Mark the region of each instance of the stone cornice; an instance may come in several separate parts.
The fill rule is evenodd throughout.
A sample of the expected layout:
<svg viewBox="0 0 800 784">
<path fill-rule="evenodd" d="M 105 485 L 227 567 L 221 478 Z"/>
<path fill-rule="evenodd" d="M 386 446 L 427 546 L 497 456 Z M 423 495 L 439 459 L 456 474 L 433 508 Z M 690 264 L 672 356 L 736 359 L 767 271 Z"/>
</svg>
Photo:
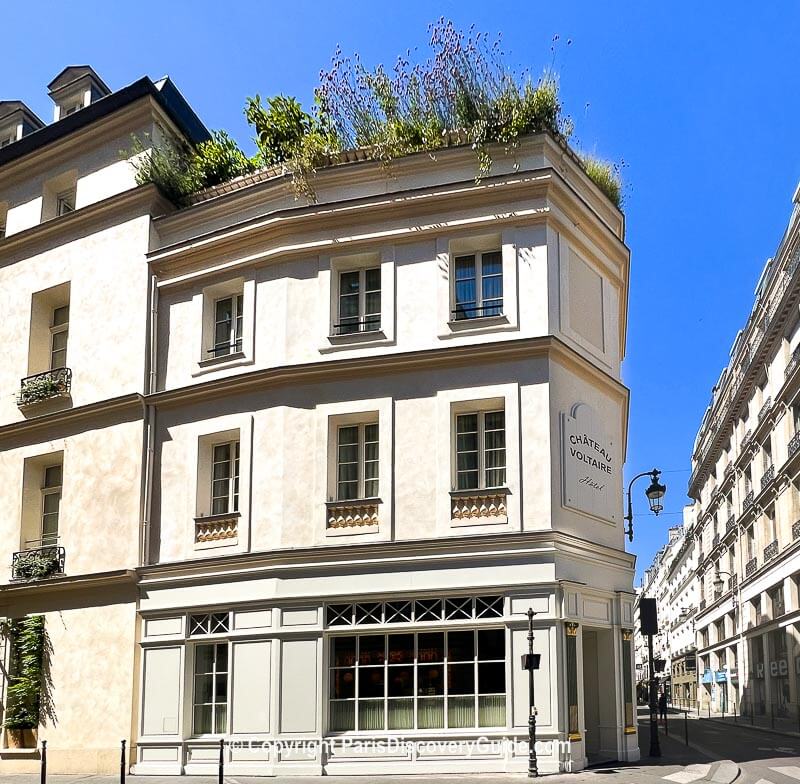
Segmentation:
<svg viewBox="0 0 800 784">
<path fill-rule="evenodd" d="M 46 594 L 58 593 L 60 597 L 67 593 L 79 591 L 96 591 L 116 587 L 135 586 L 137 579 L 136 570 L 128 569 L 112 571 L 73 576 L 56 577 L 23 583 L 9 584 L 0 586 L 0 613 L 10 604 L 19 602 L 32 597 L 40 597 Z"/>
<path fill-rule="evenodd" d="M 174 210 L 174 206 L 161 193 L 155 185 L 149 184 L 127 190 L 64 215 L 38 224 L 0 240 L 0 265 L 22 259 L 27 254 L 35 252 L 38 246 L 47 242 L 61 244 L 73 239 L 76 234 L 90 232 L 99 225 L 110 218 L 132 213 L 162 215 Z"/>
<path fill-rule="evenodd" d="M 599 545 L 556 530 L 544 530 L 440 539 L 408 540 L 390 542 L 319 546 L 251 553 L 145 566 L 138 568 L 140 584 L 146 589 L 251 578 L 259 575 L 274 576 L 281 572 L 298 571 L 310 574 L 333 570 L 338 571 L 347 566 L 368 568 L 393 566 L 402 567 L 409 563 L 450 563 L 470 558 L 491 562 L 502 562 L 514 557 L 539 558 L 551 563 L 560 555 L 591 558 L 594 562 L 603 557 L 612 567 L 626 571 L 633 570 L 634 556 L 624 551 Z"/>
<path fill-rule="evenodd" d="M 205 401 L 281 385 L 333 382 L 340 378 L 347 378 L 383 375 L 434 368 L 465 366 L 483 362 L 495 363 L 551 355 L 563 363 L 588 374 L 618 399 L 627 401 L 628 393 L 627 388 L 608 374 L 598 368 L 554 336 L 537 337 L 494 342 L 478 345 L 465 345 L 324 361 L 257 370 L 156 393 L 146 396 L 146 401 L 160 408 L 180 406 L 201 400 Z"/>
<path fill-rule="evenodd" d="M 584 236 L 601 252 L 592 254 L 616 286 L 626 287 L 629 252 L 624 243 L 604 226 L 582 198 L 554 168 L 547 167 L 533 171 L 486 178 L 477 185 L 472 179 L 312 205 L 285 207 L 152 251 L 148 258 L 161 287 L 182 284 L 189 281 L 311 253 L 351 253 L 380 243 L 406 241 L 429 235 L 470 231 L 481 231 L 501 225 L 544 222 L 552 210 L 550 202 L 557 206 L 558 221 L 562 229 L 574 237 L 576 224 Z M 393 220 L 392 225 L 376 229 L 376 225 Z"/>
<path fill-rule="evenodd" d="M 0 426 L 0 444 L 14 438 L 27 438 L 51 431 L 56 427 L 61 428 L 69 427 L 86 420 L 93 420 L 98 417 L 135 408 L 142 408 L 142 396 L 134 393 L 100 401 L 71 409 L 63 410 Z"/>
</svg>

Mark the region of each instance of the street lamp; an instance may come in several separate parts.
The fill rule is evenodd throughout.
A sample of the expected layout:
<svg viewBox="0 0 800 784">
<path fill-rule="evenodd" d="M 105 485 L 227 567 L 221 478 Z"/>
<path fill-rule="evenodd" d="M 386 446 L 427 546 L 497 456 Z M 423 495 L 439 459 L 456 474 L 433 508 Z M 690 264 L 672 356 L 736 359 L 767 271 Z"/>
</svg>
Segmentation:
<svg viewBox="0 0 800 784">
<path fill-rule="evenodd" d="M 717 569 L 715 575 L 715 577 L 712 584 L 716 595 L 717 594 L 721 594 L 724 586 L 724 582 L 722 578 L 722 574 L 726 576 L 730 579 L 732 579 L 732 575 L 728 572 Z"/>
<path fill-rule="evenodd" d="M 533 654 L 533 644 L 534 640 L 533 623 L 535 613 L 531 607 L 527 612 L 528 622 L 528 642 L 529 652 L 522 655 L 522 667 L 529 672 L 529 758 L 528 777 L 538 777 L 538 764 L 535 747 L 536 739 L 536 712 L 534 694 L 534 671 L 539 668 L 540 660 L 540 654 Z"/>
<path fill-rule="evenodd" d="M 641 473 L 632 478 L 628 486 L 627 495 L 627 514 L 624 519 L 628 522 L 628 529 L 624 532 L 628 535 L 629 541 L 633 542 L 633 520 L 632 499 L 631 492 L 633 484 L 639 479 L 646 476 L 651 477 L 651 483 L 645 492 L 651 510 L 656 517 L 664 509 L 661 500 L 664 496 L 666 492 L 666 486 L 658 482 L 661 471 L 655 468 L 651 471 Z"/>
</svg>

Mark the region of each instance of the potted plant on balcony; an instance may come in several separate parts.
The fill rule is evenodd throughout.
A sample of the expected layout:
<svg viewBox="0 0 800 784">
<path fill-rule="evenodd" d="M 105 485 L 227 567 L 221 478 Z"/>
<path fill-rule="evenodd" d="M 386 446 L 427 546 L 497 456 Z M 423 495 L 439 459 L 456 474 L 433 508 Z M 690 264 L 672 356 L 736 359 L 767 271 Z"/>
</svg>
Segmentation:
<svg viewBox="0 0 800 784">
<path fill-rule="evenodd" d="M 26 379 L 18 396 L 18 405 L 28 405 L 64 394 L 68 391 L 67 384 L 64 374 L 60 372 L 48 372 Z"/>
<path fill-rule="evenodd" d="M 55 548 L 42 548 L 34 550 L 26 551 L 16 554 L 13 566 L 13 579 L 28 581 L 42 579 L 57 573 L 59 569 L 59 559 Z"/>
<path fill-rule="evenodd" d="M 5 632 L 11 644 L 11 672 L 8 684 L 6 709 L 3 725 L 6 732 L 6 746 L 13 749 L 35 748 L 37 744 L 37 729 L 40 721 L 43 693 L 46 682 L 43 670 L 46 649 L 44 616 L 39 615 L 14 620 L 7 624 Z"/>
</svg>

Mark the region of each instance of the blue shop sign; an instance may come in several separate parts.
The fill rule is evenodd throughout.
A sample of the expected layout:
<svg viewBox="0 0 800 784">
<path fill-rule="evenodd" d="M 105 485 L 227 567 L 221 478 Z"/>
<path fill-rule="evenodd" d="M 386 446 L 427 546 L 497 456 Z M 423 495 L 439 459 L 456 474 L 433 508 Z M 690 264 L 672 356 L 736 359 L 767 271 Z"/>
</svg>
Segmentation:
<svg viewBox="0 0 800 784">
<path fill-rule="evenodd" d="M 702 675 L 701 682 L 705 684 L 709 684 L 713 682 L 713 671 L 709 669 L 705 669 Z"/>
<path fill-rule="evenodd" d="M 719 670 L 715 672 L 715 680 L 718 682 L 726 682 L 727 678 L 727 671 L 723 670 Z"/>
</svg>

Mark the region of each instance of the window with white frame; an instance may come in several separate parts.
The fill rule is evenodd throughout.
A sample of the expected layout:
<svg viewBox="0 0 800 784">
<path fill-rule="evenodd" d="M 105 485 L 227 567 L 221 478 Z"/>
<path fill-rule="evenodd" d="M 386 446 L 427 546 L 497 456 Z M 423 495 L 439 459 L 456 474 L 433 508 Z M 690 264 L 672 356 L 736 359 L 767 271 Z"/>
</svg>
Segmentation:
<svg viewBox="0 0 800 784">
<path fill-rule="evenodd" d="M 455 418 L 455 460 L 455 489 L 459 491 L 505 487 L 506 480 L 505 410 L 492 410 L 457 414 Z"/>
<path fill-rule="evenodd" d="M 336 459 L 336 501 L 342 501 L 375 498 L 379 496 L 379 426 L 377 422 L 340 425 L 337 430 Z"/>
<path fill-rule="evenodd" d="M 60 506 L 62 490 L 62 464 L 45 466 L 42 476 L 40 541 L 36 543 L 45 546 L 56 545 L 58 538 Z"/>
<path fill-rule="evenodd" d="M 240 446 L 239 439 L 227 442 L 214 444 L 212 448 L 211 481 L 211 511 L 212 515 L 228 514 L 238 512 L 239 504 L 239 480 Z"/>
<path fill-rule="evenodd" d="M 503 315 L 503 288 L 502 255 L 500 249 L 469 254 L 456 255 L 453 259 L 453 303 L 451 311 L 452 320 L 457 321 Z"/>
<path fill-rule="evenodd" d="M 505 630 L 501 628 L 444 631 L 362 634 L 330 638 L 330 679 L 329 725 L 332 732 L 494 727 L 506 726 Z"/>
<path fill-rule="evenodd" d="M 67 353 L 67 346 L 69 323 L 69 304 L 53 308 L 50 330 L 51 337 L 50 356 L 50 369 L 52 370 L 66 367 Z"/>
<path fill-rule="evenodd" d="M 228 642 L 206 644 L 198 644 L 194 646 L 193 720 L 192 729 L 194 735 L 223 734 L 227 732 L 228 692 Z"/>
<path fill-rule="evenodd" d="M 75 202 L 76 192 L 74 188 L 72 188 L 58 192 L 56 195 L 56 216 L 62 216 L 72 212 L 75 210 Z"/>
<path fill-rule="evenodd" d="M 375 267 L 347 270 L 339 272 L 338 291 L 338 318 L 334 325 L 334 335 L 345 335 L 381 330 L 381 267 Z"/>
<path fill-rule="evenodd" d="M 243 319 L 243 294 L 224 297 L 215 300 L 214 305 L 213 347 L 208 350 L 212 357 L 218 357 L 225 356 L 242 351 Z"/>
</svg>

